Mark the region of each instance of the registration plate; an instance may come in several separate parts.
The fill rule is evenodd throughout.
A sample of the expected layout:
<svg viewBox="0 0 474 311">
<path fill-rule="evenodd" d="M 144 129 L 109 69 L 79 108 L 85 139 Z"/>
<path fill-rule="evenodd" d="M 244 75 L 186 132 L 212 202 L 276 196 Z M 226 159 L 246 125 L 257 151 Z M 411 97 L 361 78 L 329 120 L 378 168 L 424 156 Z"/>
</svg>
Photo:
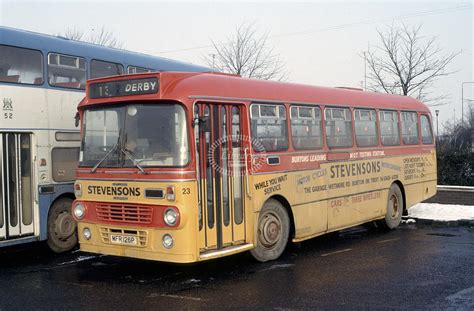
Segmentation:
<svg viewBox="0 0 474 311">
<path fill-rule="evenodd" d="M 138 245 L 138 242 L 137 237 L 133 236 L 123 235 L 112 235 L 114 234 L 110 235 L 110 239 L 111 243 L 115 244 L 134 245 Z"/>
</svg>

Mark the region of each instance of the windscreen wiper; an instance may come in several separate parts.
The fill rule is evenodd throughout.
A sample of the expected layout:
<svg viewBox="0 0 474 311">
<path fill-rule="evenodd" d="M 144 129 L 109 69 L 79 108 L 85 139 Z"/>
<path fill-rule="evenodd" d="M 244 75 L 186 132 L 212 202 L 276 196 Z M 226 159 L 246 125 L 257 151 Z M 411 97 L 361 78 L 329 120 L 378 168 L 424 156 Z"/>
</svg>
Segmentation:
<svg viewBox="0 0 474 311">
<path fill-rule="evenodd" d="M 143 174 L 147 174 L 147 173 L 139 163 L 139 161 L 133 157 L 133 156 L 129 150 L 125 148 L 121 147 L 120 146 L 120 151 L 124 153 Z"/>
<path fill-rule="evenodd" d="M 117 140 L 117 141 L 113 146 L 101 160 L 91 169 L 90 173 L 95 173 L 95 172 L 102 162 L 106 160 L 111 153 L 117 148 L 119 144 L 119 140 Z"/>
</svg>

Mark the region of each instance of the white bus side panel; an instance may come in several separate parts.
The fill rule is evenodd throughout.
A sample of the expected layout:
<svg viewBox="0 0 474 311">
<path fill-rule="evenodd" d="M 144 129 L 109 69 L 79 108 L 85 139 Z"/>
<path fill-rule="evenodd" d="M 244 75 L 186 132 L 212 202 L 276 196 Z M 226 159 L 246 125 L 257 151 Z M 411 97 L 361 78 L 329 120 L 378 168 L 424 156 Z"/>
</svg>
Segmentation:
<svg viewBox="0 0 474 311">
<path fill-rule="evenodd" d="M 6 176 L 8 161 L 0 161 L 0 184 L 3 188 L 0 200 L 0 240 L 34 234 L 36 236 L 40 235 L 40 224 L 48 219 L 39 219 L 38 192 L 38 186 L 53 184 L 51 169 L 52 165 L 51 151 L 56 147 L 79 147 L 79 141 L 56 141 L 55 132 L 76 132 L 80 130 L 74 126 L 74 117 L 78 103 L 84 96 L 83 92 L 65 90 L 43 89 L 45 88 L 0 84 L 0 103 L 2 108 L 0 116 L 0 137 L 16 137 L 15 151 L 9 155 L 15 155 L 16 177 Z M 29 133 L 30 160 L 31 176 L 27 178 L 21 176 L 22 164 L 19 155 L 23 149 L 19 139 Z M 13 184 L 17 185 L 16 200 L 19 223 L 15 224 L 9 223 L 9 211 L 5 210 L 7 206 L 7 188 Z M 23 211 L 20 207 L 22 200 L 31 203 L 33 222 L 21 223 Z M 12 158 L 7 154 L 2 140 L 0 148 L 0 153 L 5 158 Z M 26 193 L 26 188 L 32 189 L 30 193 Z"/>
</svg>

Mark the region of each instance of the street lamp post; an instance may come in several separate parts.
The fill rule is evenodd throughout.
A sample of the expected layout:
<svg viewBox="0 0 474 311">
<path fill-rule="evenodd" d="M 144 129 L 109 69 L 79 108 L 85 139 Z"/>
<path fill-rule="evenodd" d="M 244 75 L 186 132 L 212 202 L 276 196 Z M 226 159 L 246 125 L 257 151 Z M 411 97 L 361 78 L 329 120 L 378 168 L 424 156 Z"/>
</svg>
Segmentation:
<svg viewBox="0 0 474 311">
<path fill-rule="evenodd" d="M 212 68 L 215 69 L 215 58 L 216 54 L 214 53 L 211 54 L 212 58 Z"/>
<path fill-rule="evenodd" d="M 436 130 L 437 128 L 436 135 L 437 140 L 438 142 L 439 131 L 438 120 L 439 110 L 437 109 L 435 110 L 436 118 Z"/>
<path fill-rule="evenodd" d="M 463 110 L 464 102 L 464 95 L 463 97 L 464 85 L 467 84 L 474 84 L 474 81 L 470 82 L 469 81 L 467 82 L 462 82 L 462 89 L 461 104 L 462 104 L 461 108 L 462 118 L 461 125 L 464 126 L 464 108 Z"/>
<path fill-rule="evenodd" d="M 364 90 L 367 91 L 367 57 L 366 53 L 368 52 L 364 51 L 363 50 L 364 62 Z"/>
</svg>

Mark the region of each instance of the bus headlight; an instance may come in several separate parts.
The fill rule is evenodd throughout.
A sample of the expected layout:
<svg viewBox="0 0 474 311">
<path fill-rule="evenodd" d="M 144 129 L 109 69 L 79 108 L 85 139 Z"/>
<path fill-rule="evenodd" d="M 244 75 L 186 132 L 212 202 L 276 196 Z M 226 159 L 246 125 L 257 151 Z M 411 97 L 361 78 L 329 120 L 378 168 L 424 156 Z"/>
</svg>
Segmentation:
<svg viewBox="0 0 474 311">
<path fill-rule="evenodd" d="M 87 227 L 85 227 L 82 232 L 83 234 L 83 236 L 85 240 L 89 240 L 91 237 L 91 230 Z"/>
<path fill-rule="evenodd" d="M 74 215 L 76 218 L 76 219 L 80 220 L 84 218 L 86 211 L 85 207 L 84 205 L 80 203 L 76 203 L 74 206 L 73 211 Z"/>
<path fill-rule="evenodd" d="M 173 208 L 169 208 L 165 210 L 163 218 L 166 225 L 170 226 L 174 226 L 177 224 L 178 220 L 178 215 L 177 211 Z"/>
<path fill-rule="evenodd" d="M 172 248 L 174 243 L 172 236 L 169 234 L 165 234 L 162 239 L 162 243 L 165 248 L 168 249 Z"/>
</svg>

